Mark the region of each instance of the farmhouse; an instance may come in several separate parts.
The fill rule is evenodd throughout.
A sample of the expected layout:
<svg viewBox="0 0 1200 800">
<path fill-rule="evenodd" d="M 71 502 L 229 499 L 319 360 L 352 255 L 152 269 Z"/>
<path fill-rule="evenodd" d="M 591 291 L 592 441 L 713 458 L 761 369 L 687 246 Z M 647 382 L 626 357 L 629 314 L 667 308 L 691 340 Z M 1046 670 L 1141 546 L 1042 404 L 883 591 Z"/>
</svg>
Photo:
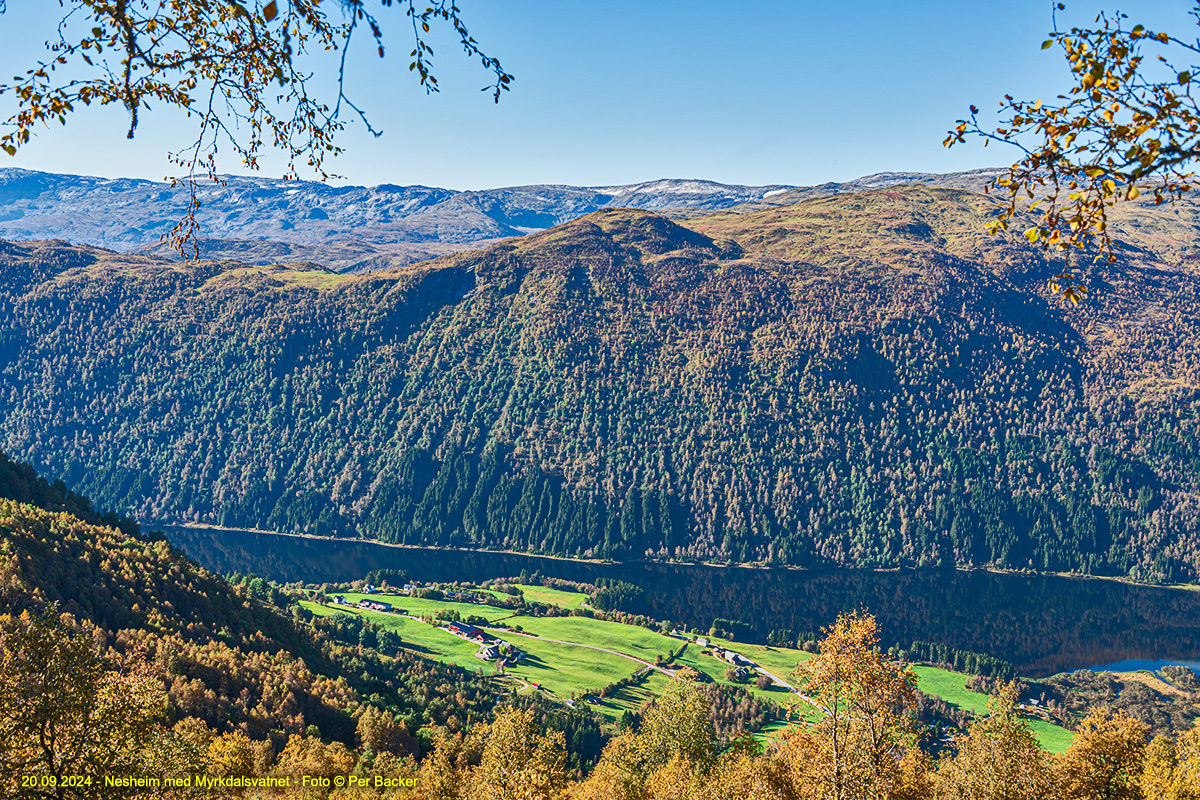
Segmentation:
<svg viewBox="0 0 1200 800">
<path fill-rule="evenodd" d="M 735 666 L 751 666 L 753 663 L 736 652 L 729 650 L 722 651 L 718 650 L 714 653 L 722 659 Z"/>
<path fill-rule="evenodd" d="M 390 612 L 392 607 L 388 602 L 363 599 L 358 602 L 357 607 L 367 609 L 384 612 Z"/>
<path fill-rule="evenodd" d="M 450 632 L 465 639 L 471 639 L 479 641 L 490 639 L 484 632 L 474 626 L 459 622 L 451 622 L 447 627 Z"/>
<path fill-rule="evenodd" d="M 512 644 L 501 640 L 494 640 L 502 656 L 508 661 L 514 663 L 520 661 L 525 657 L 525 653 Z"/>
</svg>

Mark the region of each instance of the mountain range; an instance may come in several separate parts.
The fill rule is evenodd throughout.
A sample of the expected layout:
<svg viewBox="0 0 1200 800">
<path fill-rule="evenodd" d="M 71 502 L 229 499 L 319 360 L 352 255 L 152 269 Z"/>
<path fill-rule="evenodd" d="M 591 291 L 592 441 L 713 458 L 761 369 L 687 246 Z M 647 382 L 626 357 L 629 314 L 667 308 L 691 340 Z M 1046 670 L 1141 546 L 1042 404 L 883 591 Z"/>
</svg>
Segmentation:
<svg viewBox="0 0 1200 800">
<path fill-rule="evenodd" d="M 1045 285 L 1065 265 L 1017 235 L 984 235 L 996 201 L 972 191 L 908 185 L 773 203 L 668 217 L 642 209 L 604 209 L 535 233 L 388 271 L 346 276 L 309 265 L 185 262 L 56 241 L 0 243 L 0 448 L 90 495 L 102 509 L 131 513 L 144 522 L 195 522 L 390 541 L 619 558 L 682 558 L 824 567 L 966 566 L 1082 572 L 1170 582 L 1200 575 L 1200 277 L 1197 268 L 1200 204 L 1122 204 L 1110 219 L 1122 259 L 1086 271 L 1092 294 L 1079 308 L 1062 306 Z"/>
<path fill-rule="evenodd" d="M 465 192 L 420 186 L 335 186 L 325 183 L 222 175 L 220 185 L 203 181 L 199 188 L 200 255 L 209 258 L 232 258 L 256 264 L 309 261 L 343 273 L 384 269 L 545 229 L 599 210 L 621 207 L 662 211 L 707 212 L 748 204 L 789 204 L 807 198 L 907 183 L 979 189 L 995 169 L 948 175 L 884 173 L 845 183 L 830 183 L 814 187 L 726 185 L 703 180 L 660 180 L 623 186 L 593 187 L 538 185 Z M 62 239 L 126 252 L 147 250 L 170 258 L 175 255 L 161 240 L 186 213 L 189 194 L 184 186 L 144 180 L 108 179 L 0 168 L 0 238 L 20 240 Z"/>
</svg>

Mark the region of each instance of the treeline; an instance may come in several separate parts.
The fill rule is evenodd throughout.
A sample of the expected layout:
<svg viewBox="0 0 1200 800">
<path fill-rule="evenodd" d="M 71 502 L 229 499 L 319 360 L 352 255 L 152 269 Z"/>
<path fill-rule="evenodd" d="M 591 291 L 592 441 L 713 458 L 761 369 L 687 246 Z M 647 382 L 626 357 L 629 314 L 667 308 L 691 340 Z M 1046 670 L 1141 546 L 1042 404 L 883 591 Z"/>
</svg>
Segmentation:
<svg viewBox="0 0 1200 800">
<path fill-rule="evenodd" d="M 644 591 L 641 587 L 623 581 L 601 577 L 596 580 L 596 589 L 590 594 L 590 602 L 595 608 L 605 611 L 618 610 L 635 613 L 644 609 Z"/>
<path fill-rule="evenodd" d="M 368 572 L 365 577 L 365 582 L 367 585 L 378 586 L 387 585 L 394 588 L 401 588 L 408 580 L 408 573 L 406 570 L 394 569 L 376 569 Z"/>
<path fill-rule="evenodd" d="M 1016 670 L 1011 663 L 991 655 L 966 651 L 944 645 L 927 642 L 914 641 L 904 654 L 907 659 L 914 662 L 924 662 L 947 666 L 955 671 L 1007 681 L 1017 678 Z"/>
<path fill-rule="evenodd" d="M 70 491 L 61 480 L 50 482 L 38 474 L 31 465 L 11 460 L 4 453 L 0 453 L 0 498 L 33 505 L 46 510 L 64 512 L 86 522 L 116 528 L 131 536 L 141 536 L 141 531 L 136 521 L 129 517 L 112 512 L 99 513 L 88 498 Z"/>
<path fill-rule="evenodd" d="M 1063 312 L 1046 300 L 1044 256 L 1019 238 L 914 236 L 911 230 L 978 230 L 987 219 L 987 201 L 962 192 L 908 188 L 812 203 L 764 212 L 690 220 L 687 228 L 643 211 L 608 211 L 547 232 L 400 272 L 350 277 L 272 267 L 130 259 L 58 245 L 7 245 L 0 255 L 0 318 L 15 321 L 4 337 L 0 393 L 6 400 L 0 444 L 113 508 L 147 519 L 203 522 L 402 542 L 620 558 L 675 558 L 822 566 L 986 566 L 1127 576 L 1148 581 L 1190 580 L 1200 568 L 1200 442 L 1197 278 L 1167 265 L 1099 267 L 1087 306 Z M 1181 223 L 1146 209 L 1168 231 Z"/>
<path fill-rule="evenodd" d="M 714 619 L 709 631 L 710 636 L 745 642 L 754 641 L 754 627 L 744 622 L 719 617 Z"/>
<path fill-rule="evenodd" d="M 804 632 L 798 633 L 791 629 L 773 629 L 767 632 L 766 641 L 769 646 L 813 650 L 820 636 L 813 632 Z"/>
</svg>

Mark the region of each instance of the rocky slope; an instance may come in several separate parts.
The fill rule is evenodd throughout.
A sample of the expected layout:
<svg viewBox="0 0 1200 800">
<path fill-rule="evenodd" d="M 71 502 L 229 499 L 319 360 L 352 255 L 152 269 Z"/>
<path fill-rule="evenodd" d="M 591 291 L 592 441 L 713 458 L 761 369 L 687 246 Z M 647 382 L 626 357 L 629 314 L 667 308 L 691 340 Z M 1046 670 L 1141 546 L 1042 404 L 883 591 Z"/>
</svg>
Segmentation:
<svg viewBox="0 0 1200 800">
<path fill-rule="evenodd" d="M 339 271 L 370 271 L 403 265 L 512 236 L 532 233 L 605 208 L 621 208 L 705 212 L 752 202 L 788 205 L 805 198 L 908 182 L 976 188 L 982 173 L 939 176 L 888 172 L 849 183 L 804 188 L 776 185 L 755 187 L 733 186 L 698 180 L 663 180 L 613 187 L 529 186 L 465 192 L 419 186 L 334 186 L 317 182 L 285 182 L 269 178 L 225 176 L 221 186 L 205 182 L 200 188 L 202 257 L 239 259 L 250 263 L 311 262 Z M 61 239 L 123 251 L 147 249 L 171 258 L 159 241 L 186 213 L 187 195 L 183 188 L 146 180 L 108 179 L 4 169 L 0 171 L 0 238 L 15 240 Z"/>
</svg>

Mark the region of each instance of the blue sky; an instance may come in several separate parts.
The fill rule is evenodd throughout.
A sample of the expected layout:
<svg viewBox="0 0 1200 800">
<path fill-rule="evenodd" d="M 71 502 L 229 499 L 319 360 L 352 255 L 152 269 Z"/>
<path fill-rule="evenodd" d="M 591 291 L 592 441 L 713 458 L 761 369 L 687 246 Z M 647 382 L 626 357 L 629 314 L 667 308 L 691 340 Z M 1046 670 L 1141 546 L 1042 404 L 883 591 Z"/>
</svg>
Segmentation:
<svg viewBox="0 0 1200 800">
<path fill-rule="evenodd" d="M 380 61 L 365 36 L 350 55 L 349 94 L 385 135 L 375 140 L 356 122 L 340 138 L 347 152 L 328 166 L 352 184 L 418 184 L 468 189 L 539 183 L 590 185 L 622 184 L 662 178 L 704 178 L 728 183 L 808 185 L 884 171 L 946 172 L 1011 163 L 1016 150 L 975 144 L 946 151 L 940 141 L 972 103 L 990 111 L 1004 95 L 1049 99 L 1069 85 L 1061 51 L 1039 49 L 1051 26 L 1051 3 L 1043 0 L 961 0 L 808 2 L 676 0 L 581 2 L 576 0 L 458 0 L 473 36 L 517 78 L 498 106 L 482 88 L 489 76 L 448 37 L 434 33 L 435 67 L 443 92 L 427 97 L 407 70 L 411 43 L 401 11 L 379 8 L 390 52 Z M 46 129 L 14 159 L 0 154 L 0 166 L 105 176 L 159 179 L 174 173 L 165 156 L 195 138 L 183 115 L 154 111 L 145 115 L 136 140 L 125 139 L 127 121 L 117 109 L 83 109 L 62 128 Z M 0 17 L 0 76 L 12 76 L 30 66 L 54 27 L 59 4 L 45 0 L 8 0 L 8 13 Z M 1164 0 L 1121 6 L 1132 19 L 1152 27 L 1187 33 L 1194 25 L 1185 0 Z M 1094 2 L 1068 2 L 1059 25 L 1088 24 L 1099 10 L 1114 10 Z M 262 174 L 278 175 L 282 162 L 265 159 Z M 0 119 L 12 113 L 12 99 L 0 96 Z M 220 164 L 223 171 L 245 173 L 232 158 Z"/>
</svg>

